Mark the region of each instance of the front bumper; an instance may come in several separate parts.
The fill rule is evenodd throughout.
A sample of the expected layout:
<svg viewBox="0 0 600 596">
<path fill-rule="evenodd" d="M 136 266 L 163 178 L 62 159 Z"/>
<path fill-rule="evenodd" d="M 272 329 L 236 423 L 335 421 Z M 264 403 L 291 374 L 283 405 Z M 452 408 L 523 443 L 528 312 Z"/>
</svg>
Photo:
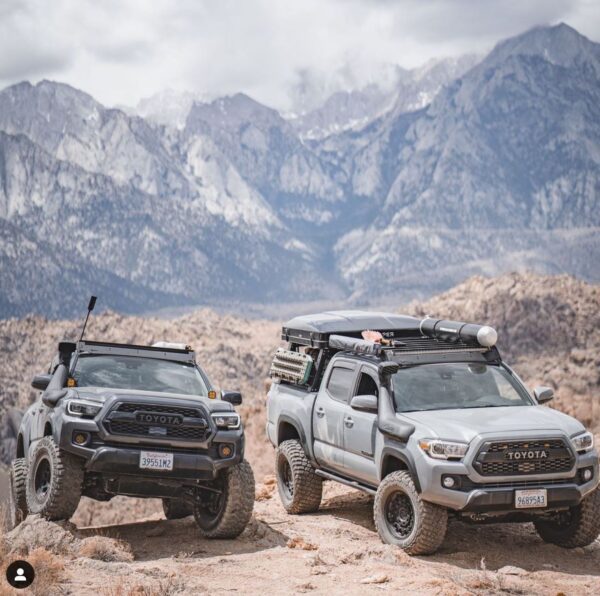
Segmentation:
<svg viewBox="0 0 600 596">
<path fill-rule="evenodd" d="M 566 508 L 578 505 L 584 497 L 597 487 L 600 479 L 597 452 L 591 451 L 577 456 L 574 468 L 569 474 L 528 477 L 512 477 L 485 479 L 473 474 L 472 468 L 463 462 L 451 462 L 443 460 L 434 460 L 424 455 L 416 462 L 421 488 L 421 497 L 425 500 L 458 512 L 484 513 L 489 512 L 520 512 L 539 513 L 550 510 Z M 525 489 L 547 489 L 547 507 L 537 509 L 515 509 L 515 491 Z M 445 476 L 452 476 L 465 479 L 464 485 L 449 489 L 444 487 L 442 481 Z M 580 471 L 585 468 L 593 468 L 593 478 L 586 483 L 581 479 Z"/>
<path fill-rule="evenodd" d="M 173 471 L 165 471 L 143 470 L 139 467 L 141 450 L 150 450 L 150 448 L 138 449 L 107 446 L 97 448 L 86 465 L 86 471 L 98 473 L 108 476 L 113 476 L 126 474 L 151 478 L 205 479 L 213 479 L 219 470 L 236 464 L 241 461 L 241 455 L 238 453 L 229 458 L 219 459 L 207 454 L 199 453 L 181 452 L 158 449 L 151 449 L 155 451 L 173 453 Z"/>
<path fill-rule="evenodd" d="M 101 426 L 96 421 L 64 416 L 60 435 L 60 448 L 84 459 L 86 472 L 97 473 L 107 477 L 130 475 L 152 479 L 175 479 L 208 480 L 213 479 L 220 470 L 240 463 L 244 455 L 244 436 L 242 428 L 234 430 L 220 430 L 215 432 L 207 443 L 197 444 L 190 443 L 180 444 L 164 441 L 149 441 L 141 438 L 124 437 L 122 442 L 115 437 L 105 435 Z M 141 451 L 152 451 L 173 454 L 173 471 L 144 470 L 139 467 Z M 91 443 L 85 446 L 78 446 L 73 441 L 73 436 L 79 432 L 89 433 L 92 438 Z M 219 446 L 222 442 L 233 446 L 233 455 L 229 457 L 219 457 Z"/>
</svg>

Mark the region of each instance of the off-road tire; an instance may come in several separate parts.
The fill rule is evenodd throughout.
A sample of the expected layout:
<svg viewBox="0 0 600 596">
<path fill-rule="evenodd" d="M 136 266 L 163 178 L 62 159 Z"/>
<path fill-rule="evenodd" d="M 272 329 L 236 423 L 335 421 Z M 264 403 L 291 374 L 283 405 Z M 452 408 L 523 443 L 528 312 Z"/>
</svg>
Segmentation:
<svg viewBox="0 0 600 596">
<path fill-rule="evenodd" d="M 51 437 L 47 436 L 39 440 L 34 447 L 29 459 L 26 489 L 27 504 L 29 512 L 33 514 L 38 514 L 51 521 L 70 519 L 75 512 L 80 501 L 84 476 L 83 461 L 79 458 L 60 449 Z M 39 485 L 45 485 L 47 490 L 41 490 Z M 43 477 L 47 477 L 47 482 L 42 482 Z"/>
<path fill-rule="evenodd" d="M 163 511 L 166 519 L 168 520 L 181 519 L 191 515 L 193 515 L 194 509 L 193 505 L 182 499 L 172 498 L 163 498 L 162 501 Z"/>
<path fill-rule="evenodd" d="M 591 544 L 600 536 L 600 488 L 597 488 L 583 499 L 579 505 L 557 515 L 555 520 L 541 519 L 534 521 L 535 528 L 539 536 L 546 542 L 554 544 L 564 548 L 572 548 L 583 547 Z"/>
<path fill-rule="evenodd" d="M 6 525 L 8 530 L 12 530 L 24 520 L 28 512 L 26 496 L 27 466 L 27 460 L 24 458 L 18 458 L 12 461 L 9 473 L 9 496 L 8 509 L 6 513 Z"/>
<path fill-rule="evenodd" d="M 302 446 L 298 440 L 288 440 L 281 443 L 276 450 L 276 473 L 278 490 L 281 502 L 288 513 L 293 514 L 312 513 L 318 510 L 322 499 L 323 479 L 317 475 Z"/>
<path fill-rule="evenodd" d="M 235 538 L 243 532 L 251 518 L 255 499 L 255 481 L 252 469 L 249 463 L 245 460 L 220 472 L 220 487 L 222 491 L 218 514 L 208 520 L 206 511 L 198 502 L 194 506 L 193 511 L 195 519 L 201 535 L 208 538 L 227 539 Z"/>
<path fill-rule="evenodd" d="M 379 535 L 383 542 L 396 545 L 403 549 L 408 555 L 426 555 L 435 553 L 443 542 L 447 531 L 448 515 L 446 509 L 423 500 L 419 494 L 410 474 L 405 471 L 397 471 L 391 473 L 383 479 L 378 488 L 374 503 L 374 521 Z M 393 530 L 392 519 L 401 527 L 399 531 Z M 398 507 L 402 508 L 398 514 Z"/>
</svg>

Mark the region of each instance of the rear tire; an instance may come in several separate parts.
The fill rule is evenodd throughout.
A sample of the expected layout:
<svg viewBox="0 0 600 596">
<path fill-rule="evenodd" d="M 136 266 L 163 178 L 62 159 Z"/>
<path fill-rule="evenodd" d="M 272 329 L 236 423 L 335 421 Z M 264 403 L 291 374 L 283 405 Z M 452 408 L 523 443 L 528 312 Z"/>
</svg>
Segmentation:
<svg viewBox="0 0 600 596">
<path fill-rule="evenodd" d="M 162 501 L 164 515 L 167 520 L 181 519 L 193 514 L 194 509 L 193 505 L 182 499 L 172 498 L 163 498 Z"/>
<path fill-rule="evenodd" d="M 24 520 L 28 512 L 26 494 L 27 470 L 27 462 L 25 458 L 16 458 L 11 465 L 9 475 L 9 499 L 6 524 L 7 522 L 8 530 L 12 530 Z"/>
<path fill-rule="evenodd" d="M 374 522 L 380 537 L 384 543 L 397 545 L 410 555 L 425 555 L 435 553 L 444 541 L 447 529 L 448 514 L 447 509 L 422 500 L 409 473 L 405 471 L 398 471 L 388 474 L 380 484 L 376 494 L 374 505 Z"/>
<path fill-rule="evenodd" d="M 553 519 L 541 519 L 534 522 L 535 529 L 542 540 L 566 548 L 572 548 L 583 547 L 591 544 L 600 536 L 600 489 L 598 488 L 583 499 L 580 504 L 566 511 L 557 513 Z"/>
<path fill-rule="evenodd" d="M 194 506 L 194 516 L 201 535 L 208 538 L 230 539 L 239 536 L 246 527 L 252 516 L 255 494 L 255 482 L 253 472 L 248 462 L 244 460 L 239 464 L 221 471 L 213 487 L 218 492 L 205 490 L 200 495 L 201 500 L 197 500 Z"/>
<path fill-rule="evenodd" d="M 27 505 L 30 513 L 39 515 L 51 521 L 70 519 L 75 512 L 80 501 L 84 476 L 83 463 L 81 459 L 60 449 L 51 437 L 47 436 L 39 440 L 34 447 L 29 460 L 26 488 Z"/>
<path fill-rule="evenodd" d="M 316 474 L 312 465 L 308 459 L 301 444 L 298 440 L 286 440 L 279 445 L 276 452 L 276 473 L 278 490 L 281 501 L 286 511 L 291 514 L 311 513 L 318 511 L 322 499 L 323 481 L 321 477 Z"/>
</svg>

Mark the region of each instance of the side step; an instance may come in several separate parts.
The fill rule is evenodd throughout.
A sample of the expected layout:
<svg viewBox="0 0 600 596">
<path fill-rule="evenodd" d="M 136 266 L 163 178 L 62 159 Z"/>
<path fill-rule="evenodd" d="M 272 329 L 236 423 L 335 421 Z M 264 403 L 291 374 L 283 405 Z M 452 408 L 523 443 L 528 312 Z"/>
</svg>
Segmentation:
<svg viewBox="0 0 600 596">
<path fill-rule="evenodd" d="M 332 480 L 341 483 L 345 485 L 362 491 L 371 495 L 376 495 L 376 489 L 362 484 L 356 481 L 347 479 L 343 477 L 334 474 L 320 469 L 315 470 L 315 472 L 318 475 L 328 480 Z"/>
</svg>

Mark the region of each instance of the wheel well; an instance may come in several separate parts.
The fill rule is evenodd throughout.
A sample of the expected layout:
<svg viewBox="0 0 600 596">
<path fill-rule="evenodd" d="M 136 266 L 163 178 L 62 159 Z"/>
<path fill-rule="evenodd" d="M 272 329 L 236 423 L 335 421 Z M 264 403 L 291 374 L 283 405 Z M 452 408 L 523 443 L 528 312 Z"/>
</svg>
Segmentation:
<svg viewBox="0 0 600 596">
<path fill-rule="evenodd" d="M 280 444 L 284 441 L 294 439 L 300 439 L 300 435 L 298 431 L 295 426 L 288 422 L 281 422 L 279 426 L 278 431 L 277 444 Z"/>
<path fill-rule="evenodd" d="M 44 429 L 44 436 L 52 436 L 53 432 L 52 431 L 52 427 L 50 423 L 51 422 L 46 422 Z"/>
<path fill-rule="evenodd" d="M 404 471 L 402 470 L 410 471 L 409 466 L 402 460 L 396 457 L 390 456 L 386 456 L 383 461 L 382 468 L 381 479 L 385 478 L 389 474 L 396 471 Z"/>
<path fill-rule="evenodd" d="M 17 448 L 16 457 L 19 458 L 25 457 L 25 449 L 23 435 L 19 434 L 17 441 Z"/>
</svg>

